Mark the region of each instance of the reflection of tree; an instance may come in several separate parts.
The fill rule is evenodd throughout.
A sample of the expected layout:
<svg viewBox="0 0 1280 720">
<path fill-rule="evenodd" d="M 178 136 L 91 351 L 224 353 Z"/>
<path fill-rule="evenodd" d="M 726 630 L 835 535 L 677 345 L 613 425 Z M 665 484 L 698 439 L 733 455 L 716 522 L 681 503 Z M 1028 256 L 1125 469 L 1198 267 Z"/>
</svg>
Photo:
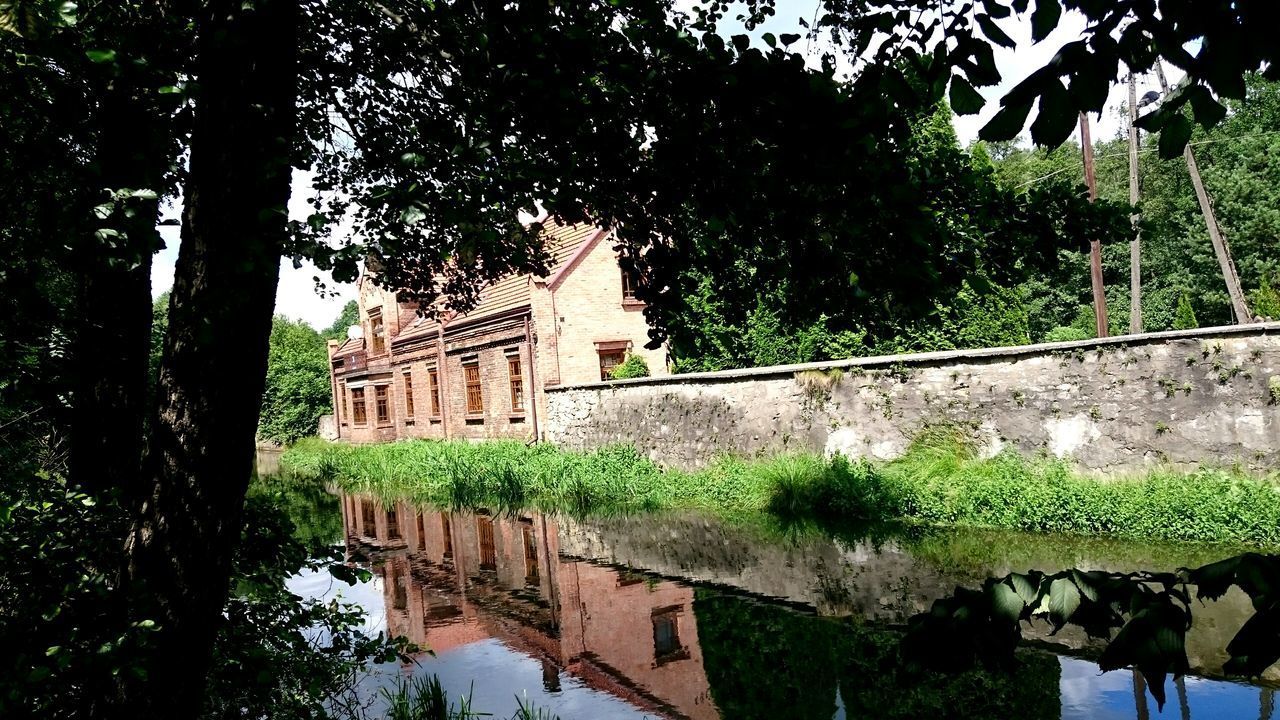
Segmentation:
<svg viewBox="0 0 1280 720">
<path fill-rule="evenodd" d="M 849 718 L 937 718 L 1016 714 L 1023 719 L 1060 717 L 1059 664 L 1053 655 L 1029 653 L 1017 657 L 1006 674 L 973 667 L 955 674 L 946 674 L 905 663 L 899 651 L 901 632 L 812 615 L 707 591 L 698 591 L 694 604 L 699 639 L 713 698 L 724 718 L 832 717 L 838 692 Z"/>
<path fill-rule="evenodd" d="M 337 544 L 343 538 L 342 516 L 338 506 L 338 497 L 328 492 L 321 483 L 277 475 L 258 475 L 249 490 L 248 497 L 265 497 L 282 509 L 292 522 L 294 528 L 293 537 L 304 542 L 317 542 L 327 545 Z"/>
<path fill-rule="evenodd" d="M 1255 612 L 1226 647 L 1229 658 L 1223 668 L 1227 674 L 1257 676 L 1280 658 L 1280 557 L 1248 553 L 1175 573 L 1114 573 L 1071 569 L 1051 575 L 1035 571 L 988 579 L 980 590 L 959 588 L 953 596 L 937 600 L 929 612 L 912 617 L 902 648 L 905 656 L 935 668 L 957 670 L 979 665 L 1000 665 L 1010 662 L 1021 635 L 1021 622 L 1046 621 L 1057 631 L 1069 624 L 1080 627 L 1091 637 L 1109 641 L 1098 662 L 1103 671 L 1132 666 L 1139 674 L 1162 709 L 1166 697 L 1165 678 L 1171 672 L 1177 680 L 1189 670 L 1185 641 L 1192 622 L 1192 587 L 1198 600 L 1217 600 L 1234 584 L 1251 598 Z M 1179 684 L 1179 699 L 1185 708 L 1185 692 Z M 1263 698 L 1262 714 L 1268 717 L 1267 698 Z"/>
</svg>

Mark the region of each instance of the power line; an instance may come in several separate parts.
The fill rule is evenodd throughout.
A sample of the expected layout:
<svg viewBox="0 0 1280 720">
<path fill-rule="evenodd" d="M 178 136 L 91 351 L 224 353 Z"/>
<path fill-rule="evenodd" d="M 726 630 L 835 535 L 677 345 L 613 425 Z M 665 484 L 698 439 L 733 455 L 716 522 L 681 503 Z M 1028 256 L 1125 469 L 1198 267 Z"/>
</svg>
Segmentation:
<svg viewBox="0 0 1280 720">
<path fill-rule="evenodd" d="M 1280 130 L 1243 135 L 1203 140 L 1187 143 L 1191 146 L 1196 146 L 1224 142 L 1231 140 L 1240 140 L 1280 134 Z M 1022 188 L 1033 184 L 1073 169 L 1068 167 L 1060 169 L 1026 182 L 1019 184 L 1014 188 Z M 1127 150 L 1123 152 L 1108 153 L 1096 156 L 1095 160 L 1124 156 L 1128 154 Z M 1157 148 L 1145 148 L 1137 150 L 1140 153 L 1155 152 Z"/>
</svg>

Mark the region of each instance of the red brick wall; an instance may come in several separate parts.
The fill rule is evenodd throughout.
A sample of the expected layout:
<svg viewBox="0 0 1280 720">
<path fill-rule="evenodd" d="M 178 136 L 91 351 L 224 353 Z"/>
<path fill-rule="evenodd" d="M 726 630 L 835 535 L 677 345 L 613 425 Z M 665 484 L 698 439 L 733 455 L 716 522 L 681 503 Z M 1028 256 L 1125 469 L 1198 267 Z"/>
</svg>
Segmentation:
<svg viewBox="0 0 1280 720">
<path fill-rule="evenodd" d="M 533 421 L 531 393 L 530 354 L 524 338 L 524 322 L 521 318 L 515 322 L 488 332 L 483 332 L 461 340 L 449 341 L 446 345 L 445 375 L 447 379 L 445 396 L 449 437 L 480 439 L 489 438 L 531 438 L 533 431 Z M 478 367 L 483 408 L 480 413 L 468 413 L 464 366 L 472 364 Z M 512 408 L 508 353 L 513 353 L 520 358 L 522 383 L 524 390 L 524 409 L 518 412 Z"/>
<path fill-rule="evenodd" d="M 640 305 L 623 301 L 621 273 L 609 238 L 603 238 L 585 252 L 551 290 L 545 282 L 533 282 L 529 312 L 468 326 L 463 319 L 445 327 L 445 360 L 439 361 L 437 344 L 420 344 L 403 355 L 388 353 L 368 356 L 369 371 L 335 377 L 348 380 L 345 389 L 338 385 L 339 437 L 357 443 L 389 441 L 400 438 L 533 438 L 537 419 L 546 416 L 545 386 L 600 381 L 599 343 L 623 343 L 628 351 L 645 357 L 652 375 L 667 375 L 665 349 L 645 350 L 648 328 Z M 365 333 L 366 347 L 371 349 L 369 311 L 380 307 L 386 328 L 388 349 L 399 330 L 399 308 L 394 295 L 362 280 L 359 291 L 360 321 Z M 484 411 L 469 414 L 463 367 L 474 359 L 479 368 Z M 524 411 L 513 413 L 507 360 L 509 350 L 520 356 L 524 395 Z M 367 424 L 357 427 L 352 418 L 350 383 L 366 381 Z M 391 423 L 381 426 L 376 422 L 374 384 L 388 383 L 392 407 Z M 434 365 L 440 370 L 442 413 L 432 417 L 427 367 Z M 415 410 L 409 418 L 404 388 L 405 372 L 412 380 Z M 526 343 L 526 321 L 534 344 Z"/>
</svg>

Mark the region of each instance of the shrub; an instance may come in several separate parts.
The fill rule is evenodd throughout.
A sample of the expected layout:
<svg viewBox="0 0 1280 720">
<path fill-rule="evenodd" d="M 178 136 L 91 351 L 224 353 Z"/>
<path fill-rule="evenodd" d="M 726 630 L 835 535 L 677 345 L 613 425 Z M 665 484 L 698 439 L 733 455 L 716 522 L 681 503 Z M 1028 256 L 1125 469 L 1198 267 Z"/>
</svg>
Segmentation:
<svg viewBox="0 0 1280 720">
<path fill-rule="evenodd" d="M 645 377 L 650 376 L 650 371 L 646 362 L 643 357 L 630 353 L 625 358 L 624 362 L 614 367 L 611 373 L 611 378 L 615 380 L 620 380 Z"/>
<path fill-rule="evenodd" d="M 1078 328 L 1067 326 L 1058 326 L 1047 332 L 1044 338 L 1044 342 L 1056 342 L 1077 341 L 1090 339 L 1093 337 L 1092 333 Z"/>
<path fill-rule="evenodd" d="M 1199 324 L 1189 296 L 1184 292 L 1179 298 L 1177 307 L 1173 323 L 1173 329 L 1177 330 L 1192 329 L 1198 328 Z"/>
<path fill-rule="evenodd" d="M 1254 291 L 1251 298 L 1252 310 L 1256 316 L 1272 320 L 1280 319 L 1280 289 L 1275 288 L 1273 283 L 1280 282 L 1280 274 L 1272 275 L 1265 273 L 1261 276 L 1259 288 Z"/>
</svg>

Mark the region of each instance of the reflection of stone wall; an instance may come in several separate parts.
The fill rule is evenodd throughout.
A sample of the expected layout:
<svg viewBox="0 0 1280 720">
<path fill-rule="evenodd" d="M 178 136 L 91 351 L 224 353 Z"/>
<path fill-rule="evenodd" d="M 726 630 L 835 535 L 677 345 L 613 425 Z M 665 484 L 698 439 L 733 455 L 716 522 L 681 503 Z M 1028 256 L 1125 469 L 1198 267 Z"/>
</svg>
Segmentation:
<svg viewBox="0 0 1280 720">
<path fill-rule="evenodd" d="M 913 615 L 928 610 L 936 599 L 951 595 L 957 587 L 979 587 L 987 577 L 1032 569 L 1021 560 L 1000 561 L 988 568 L 949 566 L 943 557 L 923 560 L 912 554 L 910 541 L 893 540 L 845 542 L 822 535 L 808 535 L 793 541 L 767 537 L 757 531 L 692 514 L 594 519 L 584 521 L 560 520 L 560 552 L 587 560 L 733 588 L 752 594 L 813 608 L 821 615 L 850 615 L 890 624 L 904 623 Z M 1195 673 L 1220 677 L 1227 643 L 1254 612 L 1248 598 L 1234 587 L 1223 599 L 1193 607 L 1194 624 L 1187 638 L 1188 657 Z M 1104 646 L 1072 626 L 1051 637 L 1047 623 L 1037 623 L 1023 628 L 1024 637 L 1094 654 Z M 1071 566 L 1120 572 L 1175 569 L 1133 566 L 1133 559 L 1119 560 L 1100 556 L 1078 558 Z M 1033 567 L 1050 574 L 1069 566 L 1051 563 Z M 1280 672 L 1274 667 L 1263 677 L 1280 681 Z"/>
<path fill-rule="evenodd" d="M 1280 408 L 1271 397 L 1269 382 L 1280 377 L 1280 324 L 1275 323 L 1034 346 L 924 354 L 643 379 L 549 390 L 549 412 L 544 425 L 549 441 L 577 450 L 621 442 L 635 445 L 659 463 L 697 467 L 723 451 L 748 455 L 798 449 L 883 458 L 898 456 L 926 423 L 948 423 L 967 427 L 988 454 L 1009 446 L 1028 452 L 1044 449 L 1098 472 L 1126 470 L 1162 462 L 1189 466 L 1207 461 L 1262 466 L 1280 465 Z"/>
</svg>

